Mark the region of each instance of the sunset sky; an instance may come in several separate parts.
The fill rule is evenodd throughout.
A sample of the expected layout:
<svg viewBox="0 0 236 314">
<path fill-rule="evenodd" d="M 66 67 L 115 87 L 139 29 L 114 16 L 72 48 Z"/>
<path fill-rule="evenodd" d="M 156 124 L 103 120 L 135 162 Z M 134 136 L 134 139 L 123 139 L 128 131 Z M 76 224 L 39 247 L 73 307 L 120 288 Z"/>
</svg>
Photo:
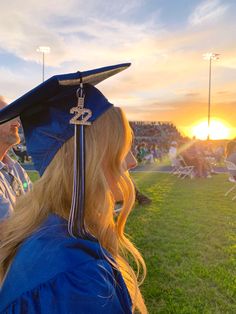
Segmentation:
<svg viewBox="0 0 236 314">
<path fill-rule="evenodd" d="M 0 94 L 10 101 L 20 96 L 41 82 L 42 73 L 41 56 L 36 50 L 38 46 L 50 46 L 51 52 L 46 58 L 46 79 L 55 74 L 66 73 L 125 62 L 132 62 L 132 67 L 99 85 L 110 101 L 124 108 L 130 120 L 173 121 L 181 131 L 190 134 L 188 128 L 207 117 L 208 86 L 208 61 L 202 59 L 202 54 L 209 52 L 220 53 L 220 59 L 212 63 L 212 116 L 221 119 L 231 128 L 231 137 L 236 135 L 236 13 L 236 0 L 207 0 L 203 1 L 191 0 L 121 0 L 117 1 L 99 0 L 40 0 L 12 0 L 0 2 Z"/>
</svg>

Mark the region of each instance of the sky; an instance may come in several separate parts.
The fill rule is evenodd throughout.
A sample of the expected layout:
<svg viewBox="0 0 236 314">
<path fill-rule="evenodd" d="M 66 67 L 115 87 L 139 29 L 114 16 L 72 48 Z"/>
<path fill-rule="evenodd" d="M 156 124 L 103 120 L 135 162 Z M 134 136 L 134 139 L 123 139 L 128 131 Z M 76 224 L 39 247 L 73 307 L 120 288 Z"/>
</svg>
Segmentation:
<svg viewBox="0 0 236 314">
<path fill-rule="evenodd" d="M 232 0 L 121 0 L 117 1 L 109 0 L 40 0 L 10 0 L 0 2 L 0 94 L 10 102 L 42 82 L 42 54 L 36 51 L 39 46 L 50 46 L 51 52 L 45 56 L 45 79 L 53 75 L 81 71 L 124 62 L 131 62 L 132 66 L 123 72 L 105 81 L 98 86 L 111 102 L 123 108 L 130 120 L 171 121 L 187 136 L 191 126 L 207 117 L 209 67 L 209 62 L 201 56 L 207 52 L 220 53 L 220 59 L 212 62 L 211 116 L 221 119 L 236 132 L 236 39 L 236 1 Z"/>
</svg>

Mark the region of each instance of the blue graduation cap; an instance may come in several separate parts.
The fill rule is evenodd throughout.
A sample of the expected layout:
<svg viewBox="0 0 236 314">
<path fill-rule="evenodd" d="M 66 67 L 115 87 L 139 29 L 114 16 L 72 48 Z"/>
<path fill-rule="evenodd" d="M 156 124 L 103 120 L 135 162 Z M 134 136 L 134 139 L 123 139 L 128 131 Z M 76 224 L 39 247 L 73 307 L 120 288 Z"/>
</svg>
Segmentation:
<svg viewBox="0 0 236 314">
<path fill-rule="evenodd" d="M 74 169 L 73 192 L 68 228 L 70 235 L 76 237 L 91 237 L 86 229 L 84 222 L 85 180 L 85 150 L 84 127 L 89 125 L 111 107 L 112 105 L 100 91 L 93 86 L 110 77 L 116 74 L 130 66 L 130 62 L 91 70 L 61 75 L 56 75 L 47 80 L 1 110 L 0 111 L 0 124 L 20 116 L 25 136 L 28 153 L 32 157 L 36 170 L 42 175 L 49 164 L 59 149 L 67 140 L 73 136 L 75 140 L 74 159 Z"/>
</svg>

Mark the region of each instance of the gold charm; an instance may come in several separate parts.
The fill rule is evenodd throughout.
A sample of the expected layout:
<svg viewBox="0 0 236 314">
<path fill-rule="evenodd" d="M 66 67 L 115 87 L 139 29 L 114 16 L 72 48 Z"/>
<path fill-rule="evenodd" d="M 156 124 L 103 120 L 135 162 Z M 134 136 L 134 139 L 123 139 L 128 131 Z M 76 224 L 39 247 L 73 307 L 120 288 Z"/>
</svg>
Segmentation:
<svg viewBox="0 0 236 314">
<path fill-rule="evenodd" d="M 70 109 L 70 113 L 73 114 L 75 114 L 75 116 L 71 118 L 70 123 L 70 124 L 85 125 L 91 125 L 91 122 L 88 121 L 89 119 L 92 115 L 92 111 L 89 109 L 88 109 L 81 107 L 74 107 Z M 79 103 L 79 99 L 81 98 L 78 98 L 78 105 Z"/>
</svg>

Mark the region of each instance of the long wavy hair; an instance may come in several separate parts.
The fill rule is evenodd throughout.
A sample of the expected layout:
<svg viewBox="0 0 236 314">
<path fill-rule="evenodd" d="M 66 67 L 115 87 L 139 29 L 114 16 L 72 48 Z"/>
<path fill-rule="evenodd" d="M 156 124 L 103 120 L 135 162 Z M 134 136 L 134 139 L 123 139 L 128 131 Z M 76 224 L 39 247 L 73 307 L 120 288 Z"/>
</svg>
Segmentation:
<svg viewBox="0 0 236 314">
<path fill-rule="evenodd" d="M 134 187 L 124 162 L 126 156 L 130 149 L 132 140 L 132 131 L 121 109 L 113 107 L 96 120 L 90 127 L 86 128 L 86 180 L 85 223 L 88 229 L 98 240 L 102 247 L 106 249 L 116 261 L 116 266 L 121 272 L 128 288 L 133 304 L 133 311 L 137 310 L 141 313 L 148 313 L 139 288 L 145 277 L 146 269 L 145 263 L 140 253 L 126 236 L 124 232 L 126 221 L 133 206 L 135 199 Z M 35 182 L 32 191 L 19 198 L 15 206 L 14 214 L 2 224 L 1 229 L 0 263 L 1 281 L 2 281 L 21 243 L 35 231 L 50 213 L 54 213 L 68 220 L 72 196 L 73 166 L 73 138 L 70 138 L 59 150 L 41 178 Z M 123 205 L 118 217 L 114 217 L 115 200 L 106 176 L 106 171 L 112 176 L 113 180 L 123 196 Z M 129 265 L 130 255 L 136 263 L 135 270 Z"/>
</svg>

